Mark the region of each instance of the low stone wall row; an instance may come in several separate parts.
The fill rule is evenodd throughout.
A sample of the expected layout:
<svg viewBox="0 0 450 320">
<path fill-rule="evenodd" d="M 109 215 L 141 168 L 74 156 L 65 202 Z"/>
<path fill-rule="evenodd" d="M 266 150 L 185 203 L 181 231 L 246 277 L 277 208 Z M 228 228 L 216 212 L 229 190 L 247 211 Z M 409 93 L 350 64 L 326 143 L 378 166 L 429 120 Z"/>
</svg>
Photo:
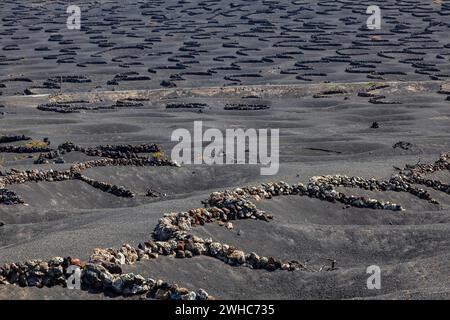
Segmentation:
<svg viewBox="0 0 450 320">
<path fill-rule="evenodd" d="M 134 197 L 133 191 L 127 190 L 123 187 L 91 179 L 81 174 L 82 171 L 92 168 L 110 166 L 177 166 L 175 163 L 165 158 L 159 159 L 152 159 L 141 157 L 132 159 L 124 158 L 114 159 L 108 158 L 88 161 L 74 164 L 67 170 L 40 170 L 36 169 L 21 171 L 13 169 L 8 172 L 3 176 L 0 176 L 0 204 L 11 205 L 25 203 L 17 194 L 12 191 L 6 189 L 8 185 L 21 184 L 32 182 L 38 183 L 41 182 L 53 182 L 73 180 L 77 180 L 82 181 L 102 191 L 110 193 L 117 196 L 126 197 Z"/>
<path fill-rule="evenodd" d="M 10 205 L 23 204 L 24 202 L 17 194 L 12 191 L 8 190 L 4 188 L 0 188 L 0 204 Z"/>
<path fill-rule="evenodd" d="M 25 146 L 0 146 L 0 153 L 15 153 L 22 154 L 35 153 L 50 152 L 52 149 L 49 147 L 45 147 Z"/>
<path fill-rule="evenodd" d="M 446 153 L 441 155 L 439 159 L 433 164 L 423 164 L 419 163 L 415 165 L 408 165 L 402 170 L 400 174 L 403 180 L 407 182 L 407 183 L 423 185 L 445 193 L 450 194 L 450 185 L 437 180 L 430 179 L 425 176 L 440 171 L 450 171 L 450 153 Z"/>
<path fill-rule="evenodd" d="M 69 269 L 72 265 L 80 270 L 80 289 L 91 292 L 106 293 L 123 296 L 144 295 L 148 298 L 168 300 L 166 299 L 179 300 L 204 300 L 213 299 L 207 292 L 202 289 L 194 291 L 160 280 L 156 280 L 131 273 L 121 274 L 115 273 L 111 273 L 99 263 L 84 263 L 77 259 L 55 257 L 48 261 L 36 260 L 30 260 L 24 263 L 13 263 L 0 266 L 0 284 L 14 284 L 23 287 L 47 287 L 60 286 L 67 287 L 67 282 L 72 281 L 71 277 L 72 271 Z"/>
<path fill-rule="evenodd" d="M 52 160 L 61 158 L 63 154 L 76 151 L 86 154 L 87 156 L 120 159 L 124 159 L 145 158 L 138 155 L 140 153 L 162 153 L 162 149 L 157 144 L 127 145 L 102 145 L 94 147 L 84 147 L 76 145 L 71 142 L 65 142 L 54 149 L 49 146 L 48 142 L 46 146 L 20 145 L 16 146 L 12 145 L 0 145 L 0 153 L 12 153 L 27 154 L 40 153 L 39 157 L 35 160 L 34 164 L 45 164 Z M 14 142 L 31 140 L 31 138 L 23 135 L 21 136 L 0 136 L 0 144 Z"/>
<path fill-rule="evenodd" d="M 137 155 L 140 153 L 162 153 L 162 149 L 158 145 L 154 144 L 130 145 L 102 145 L 94 147 L 84 147 L 76 145 L 71 142 L 65 142 L 57 147 L 55 150 L 51 150 L 47 152 L 42 153 L 35 162 L 35 164 L 42 164 L 49 163 L 50 160 L 61 158 L 64 154 L 72 152 L 81 152 L 88 156 L 97 157 L 116 159 L 141 159 L 142 162 L 147 158 Z"/>
<path fill-rule="evenodd" d="M 27 141 L 31 140 L 31 138 L 24 135 L 18 135 L 16 136 L 0 136 L 0 143 L 8 143 L 22 141 Z"/>
</svg>

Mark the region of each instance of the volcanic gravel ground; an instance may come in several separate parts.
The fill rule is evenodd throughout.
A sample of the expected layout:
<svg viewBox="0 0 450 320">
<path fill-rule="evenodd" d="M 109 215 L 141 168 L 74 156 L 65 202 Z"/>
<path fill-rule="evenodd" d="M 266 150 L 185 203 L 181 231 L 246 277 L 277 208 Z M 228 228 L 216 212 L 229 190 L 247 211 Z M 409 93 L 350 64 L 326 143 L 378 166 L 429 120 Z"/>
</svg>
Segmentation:
<svg viewBox="0 0 450 320">
<path fill-rule="evenodd" d="M 446 2 L 415 0 L 386 0 L 376 2 L 382 8 L 382 30 L 368 30 L 366 10 L 374 1 L 312 1 L 216 0 L 194 1 L 163 0 L 145 1 L 95 1 L 81 0 L 77 2 L 82 11 L 81 30 L 68 30 L 66 26 L 68 1 L 28 1 L 6 0 L 0 3 L 0 67 L 0 91 L 5 95 L 39 93 L 72 92 L 94 90 L 121 90 L 143 88 L 193 87 L 265 84 L 371 81 L 390 80 L 445 80 L 450 76 L 448 28 L 449 24 L 450 6 Z"/>
<path fill-rule="evenodd" d="M 382 10 L 382 30 L 368 30 L 366 9 L 373 1 L 266 1 L 262 0 L 148 1 L 77 1 L 82 11 L 82 30 L 68 30 L 66 26 L 68 1 L 29 1 L 3 0 L 0 9 L 0 264 L 69 256 L 87 261 L 95 248 L 119 248 L 126 242 L 133 247 L 152 238 L 152 233 L 165 213 L 201 208 L 212 192 L 275 181 L 307 184 L 312 177 L 339 174 L 383 181 L 414 165 L 434 164 L 442 153 L 450 152 L 450 85 L 445 82 L 450 75 L 449 5 L 442 1 L 396 0 L 377 1 Z M 285 195 L 251 202 L 274 217 L 268 221 L 250 219 L 207 224 L 190 229 L 190 234 L 234 246 L 240 250 L 287 261 L 298 260 L 303 266 L 294 271 L 233 266 L 206 254 L 180 260 L 169 254 L 123 266 L 123 271 L 176 283 L 191 290 L 204 289 L 216 298 L 306 299 L 317 298 L 393 299 L 450 298 L 450 219 L 449 170 L 437 170 L 423 177 L 434 180 L 427 187 L 415 180 L 413 186 L 427 191 L 419 196 L 410 193 L 333 186 L 336 193 L 376 199 L 379 209 L 328 201 L 311 196 Z M 274 176 L 261 176 L 259 166 L 243 165 L 217 166 L 195 165 L 174 166 L 166 157 L 176 142 L 169 141 L 173 131 L 183 127 L 193 132 L 193 121 L 203 121 L 203 128 L 280 128 L 280 171 Z M 0 299 L 106 299 L 108 295 L 68 290 L 60 286 L 38 289 L 0 283 Z M 367 266 L 381 266 L 382 290 L 367 290 Z M 160 145 L 161 151 L 153 152 L 141 146 Z"/>
<path fill-rule="evenodd" d="M 126 242 L 133 246 L 152 237 L 152 232 L 163 214 L 199 208 L 211 192 L 270 181 L 307 182 L 312 176 L 340 174 L 368 178 L 387 179 L 408 164 L 434 163 L 441 153 L 450 150 L 447 84 L 436 82 L 387 83 L 350 85 L 326 84 L 284 88 L 255 87 L 212 95 L 202 90 L 157 92 L 159 99 L 143 99 L 149 92 L 129 92 L 129 100 L 142 100 L 143 106 L 102 110 L 88 110 L 67 114 L 38 110 L 37 105 L 51 102 L 45 97 L 2 97 L 4 115 L 0 120 L 4 146 L 23 146 L 32 141 L 49 141 L 48 148 L 56 150 L 60 144 L 70 141 L 86 150 L 109 150 L 121 145 L 137 146 L 156 143 L 169 153 L 174 143 L 170 141 L 171 132 L 180 127 L 193 132 L 193 120 L 202 120 L 205 128 L 280 128 L 280 172 L 275 176 L 261 177 L 258 166 L 241 165 L 223 166 L 187 165 L 180 166 L 94 166 L 81 172 L 87 178 L 122 187 L 135 195 L 132 199 L 103 191 L 79 180 L 12 184 L 5 187 L 23 200 L 24 204 L 0 205 L 0 263 L 25 261 L 33 258 L 48 259 L 54 256 L 68 256 L 88 259 L 94 248 L 117 248 Z M 450 194 L 420 185 L 440 203 L 435 204 L 404 192 L 374 191 L 343 187 L 336 188 L 347 195 L 364 196 L 401 205 L 404 211 L 378 210 L 349 206 L 308 197 L 282 196 L 269 200 L 253 201 L 258 208 L 274 215 L 269 222 L 248 220 L 232 221 L 232 230 L 214 223 L 192 229 L 193 234 L 231 245 L 245 251 L 304 263 L 309 270 L 285 271 L 254 270 L 243 266 L 231 266 L 209 256 L 181 259 L 165 256 L 124 266 L 123 271 L 176 283 L 194 290 L 202 288 L 218 298 L 450 298 L 448 257 L 450 233 Z M 60 154 L 66 163 L 55 163 L 55 158 L 41 164 L 34 163 L 39 153 L 2 153 L 4 175 L 12 169 L 66 170 L 76 163 L 103 159 L 80 151 Z M 105 295 L 69 291 L 59 287 L 39 289 L 0 285 L 0 298 L 77 298 L 104 299 Z M 382 290 L 366 290 L 366 267 L 376 264 L 382 269 Z M 225 110 L 225 105 L 268 105 L 268 109 Z M 448 184 L 450 173 L 444 170 L 432 173 L 426 177 Z M 84 98 L 83 94 L 79 96 L 62 96 L 50 98 L 52 103 L 70 103 Z M 90 97 L 96 101 L 101 96 L 104 104 L 115 104 L 115 92 Z M 185 106 L 201 104 L 202 113 L 189 108 L 166 109 L 168 104 Z M 372 104 L 370 98 L 382 96 L 386 104 Z M 393 147 L 400 141 L 411 148 Z M 150 190 L 155 191 L 156 197 L 145 195 Z M 329 270 L 333 259 L 335 269 Z M 371 128 L 376 121 L 379 128 Z M 23 140 L 22 135 L 33 140 Z"/>
</svg>

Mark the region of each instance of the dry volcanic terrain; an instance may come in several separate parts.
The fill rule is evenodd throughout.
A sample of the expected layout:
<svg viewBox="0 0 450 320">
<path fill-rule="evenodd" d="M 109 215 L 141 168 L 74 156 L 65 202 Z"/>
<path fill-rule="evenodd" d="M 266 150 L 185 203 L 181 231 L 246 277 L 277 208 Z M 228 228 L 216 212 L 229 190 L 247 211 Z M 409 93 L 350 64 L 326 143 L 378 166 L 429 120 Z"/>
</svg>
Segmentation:
<svg viewBox="0 0 450 320">
<path fill-rule="evenodd" d="M 440 1 L 392 0 L 378 1 L 384 16 L 381 30 L 368 30 L 366 9 L 372 1 L 221 0 L 79 1 L 82 12 L 81 30 L 69 30 L 66 26 L 68 1 L 29 1 L 5 0 L 0 3 L 0 241 L 0 299 L 436 299 L 450 299 L 450 81 L 449 5 Z M 172 133 L 179 128 L 194 132 L 194 122 L 201 121 L 205 129 L 279 129 L 279 171 L 274 175 L 262 176 L 259 164 L 180 164 L 171 159 Z M 381 272 L 381 288 L 368 289 L 369 266 L 377 266 Z M 80 273 L 80 291 L 66 288 L 71 269 Z M 246 145 L 248 155 L 255 149 Z"/>
</svg>

